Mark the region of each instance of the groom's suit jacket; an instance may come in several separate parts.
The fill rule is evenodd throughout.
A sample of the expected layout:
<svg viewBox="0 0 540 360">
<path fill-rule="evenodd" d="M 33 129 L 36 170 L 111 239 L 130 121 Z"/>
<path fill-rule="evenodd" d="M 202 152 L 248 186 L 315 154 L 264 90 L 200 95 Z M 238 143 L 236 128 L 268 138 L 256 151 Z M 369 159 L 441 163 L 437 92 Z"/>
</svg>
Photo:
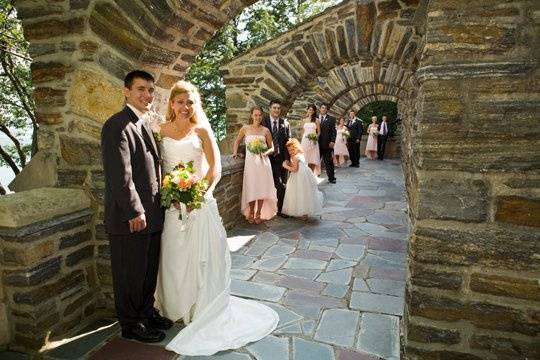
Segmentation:
<svg viewBox="0 0 540 360">
<path fill-rule="evenodd" d="M 104 223 L 107 234 L 124 235 L 130 234 L 128 221 L 133 218 L 144 213 L 146 217 L 147 227 L 138 234 L 158 232 L 162 230 L 164 213 L 160 203 L 160 161 L 158 151 L 151 140 L 152 134 L 143 126 L 137 127 L 138 122 L 142 122 L 127 105 L 124 109 L 107 120 L 102 129 L 101 142 L 105 180 L 105 210 Z"/>
<path fill-rule="evenodd" d="M 280 117 L 278 121 L 278 128 L 277 141 L 280 155 L 282 159 L 289 159 L 290 157 L 286 147 L 286 143 L 290 138 L 290 129 L 288 121 Z M 273 133 L 272 125 L 270 116 L 265 116 L 262 125 L 269 129 L 271 134 Z M 275 149 L 274 154 L 277 154 L 277 149 Z M 271 136 L 274 138 L 274 135 Z"/>
<path fill-rule="evenodd" d="M 326 118 L 320 117 L 321 121 L 320 126 L 319 145 L 321 150 L 329 150 L 331 142 L 335 143 L 337 134 L 336 125 L 336 120 L 333 116 L 326 115 Z"/>
</svg>

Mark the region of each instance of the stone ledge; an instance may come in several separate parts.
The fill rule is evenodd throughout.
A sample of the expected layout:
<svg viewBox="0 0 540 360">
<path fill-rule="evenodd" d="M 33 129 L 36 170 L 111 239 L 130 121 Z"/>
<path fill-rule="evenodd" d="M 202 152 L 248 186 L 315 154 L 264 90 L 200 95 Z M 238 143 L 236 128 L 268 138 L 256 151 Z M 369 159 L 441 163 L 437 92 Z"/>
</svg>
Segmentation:
<svg viewBox="0 0 540 360">
<path fill-rule="evenodd" d="M 18 228 L 46 220 L 77 212 L 90 207 L 90 200 L 82 189 L 41 188 L 3 196 L 0 199 L 0 228 Z"/>
</svg>

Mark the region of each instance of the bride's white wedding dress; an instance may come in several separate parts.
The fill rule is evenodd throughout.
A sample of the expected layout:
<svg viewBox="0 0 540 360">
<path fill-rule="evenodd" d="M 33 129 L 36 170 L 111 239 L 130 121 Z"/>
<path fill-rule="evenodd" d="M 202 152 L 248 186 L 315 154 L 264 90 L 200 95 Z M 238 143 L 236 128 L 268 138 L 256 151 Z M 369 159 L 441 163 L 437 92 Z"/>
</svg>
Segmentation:
<svg viewBox="0 0 540 360">
<path fill-rule="evenodd" d="M 166 211 L 161 247 L 160 265 L 156 295 L 156 302 L 163 315 L 175 321 L 183 319 L 187 326 L 179 332 L 165 349 L 184 355 L 210 355 L 223 350 L 238 348 L 268 335 L 275 329 L 279 320 L 277 313 L 268 307 L 257 302 L 230 296 L 230 271 L 231 263 L 226 234 L 219 215 L 216 201 L 211 194 L 207 194 L 205 202 L 200 209 L 193 210 L 183 225 L 175 208 Z M 203 161 L 202 141 L 195 133 L 178 140 L 166 137 L 162 139 L 161 146 L 164 172 L 169 172 L 178 164 L 193 161 L 200 177 Z"/>
</svg>

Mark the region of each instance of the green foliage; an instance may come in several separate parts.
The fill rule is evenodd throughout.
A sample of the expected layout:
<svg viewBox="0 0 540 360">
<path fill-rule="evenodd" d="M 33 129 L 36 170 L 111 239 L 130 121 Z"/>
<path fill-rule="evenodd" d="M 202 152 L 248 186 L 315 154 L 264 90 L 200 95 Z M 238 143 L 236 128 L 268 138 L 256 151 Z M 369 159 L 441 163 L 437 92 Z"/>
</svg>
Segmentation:
<svg viewBox="0 0 540 360">
<path fill-rule="evenodd" d="M 329 6 L 337 4 L 341 0 L 262 0 L 247 8 L 227 25 L 217 32 L 198 56 L 187 74 L 186 79 L 197 85 L 204 100 L 204 108 L 219 141 L 226 136 L 226 117 L 225 88 L 222 77 L 219 71 L 220 66 L 237 56 L 264 42 L 273 38 L 308 18 L 319 13 Z"/>
<path fill-rule="evenodd" d="M 371 123 L 371 116 L 377 116 L 378 122 L 380 122 L 383 115 L 386 115 L 389 125 L 389 136 L 392 137 L 396 133 L 397 129 L 397 125 L 396 120 L 398 112 L 397 109 L 397 103 L 390 101 L 376 101 L 378 102 L 373 102 L 365 106 L 358 111 L 357 112 L 357 117 L 362 119 L 364 127 L 364 133 L 366 133 L 368 127 Z"/>
<path fill-rule="evenodd" d="M 30 69 L 31 60 L 28 55 L 28 42 L 24 39 L 21 25 L 17 18 L 13 2 L 9 0 L 0 0 L 0 128 L 0 132 L 8 141 L 8 145 L 0 145 L 0 166 L 9 165 L 16 175 L 26 164 L 28 158 L 37 152 L 37 145 L 36 136 L 37 124 L 32 96 L 32 85 Z"/>
</svg>

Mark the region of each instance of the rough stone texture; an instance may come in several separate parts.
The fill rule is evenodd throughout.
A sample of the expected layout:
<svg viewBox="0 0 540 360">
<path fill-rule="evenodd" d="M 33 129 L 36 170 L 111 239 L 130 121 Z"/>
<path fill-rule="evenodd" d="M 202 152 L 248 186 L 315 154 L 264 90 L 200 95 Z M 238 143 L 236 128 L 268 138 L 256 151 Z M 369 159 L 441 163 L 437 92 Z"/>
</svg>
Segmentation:
<svg viewBox="0 0 540 360">
<path fill-rule="evenodd" d="M 404 98 L 412 63 L 409 58 L 399 61 L 405 48 L 417 48 L 418 37 L 411 36 L 411 26 L 401 24 L 398 11 L 385 11 L 385 16 L 378 16 L 375 4 L 385 2 L 362 3 L 350 0 L 327 10 L 307 23 L 302 24 L 231 61 L 221 68 L 224 77 L 228 109 L 228 134 L 225 148 L 230 149 L 240 126 L 248 115 L 251 106 L 256 105 L 267 107 L 268 101 L 273 98 L 281 99 L 295 136 L 300 136 L 301 124 L 308 103 L 329 103 L 331 114 L 338 116 L 347 114 L 350 109 L 358 109 L 374 101 L 382 100 L 397 101 Z M 388 144 L 389 157 L 399 154 L 399 143 L 391 140 Z M 383 26 L 379 21 L 386 20 L 391 25 Z M 375 48 L 370 49 L 370 43 L 381 44 Z M 259 70 L 257 77 L 253 76 L 255 69 Z"/>
<path fill-rule="evenodd" d="M 0 315 L 3 324 L 0 330 L 0 346 L 11 340 L 10 347 L 14 349 L 37 350 L 42 346 L 46 338 L 54 339 L 58 336 L 71 334 L 81 328 L 83 316 L 91 318 L 100 291 L 93 275 L 95 270 L 92 265 L 85 267 L 79 266 L 83 259 L 94 260 L 94 250 L 91 218 L 90 201 L 82 190 L 42 188 L 13 194 L 0 198 L 0 207 L 3 215 L 0 230 L 0 245 L 2 280 L 0 284 Z M 26 217 L 18 218 L 26 213 Z"/>
<path fill-rule="evenodd" d="M 402 145 L 405 177 L 412 228 L 411 233 L 403 346 L 405 359 L 444 359 L 529 358 L 538 350 L 538 273 L 540 265 L 535 255 L 540 252 L 538 193 L 538 166 L 540 159 L 537 149 L 540 132 L 534 127 L 539 109 L 538 71 L 530 60 L 537 57 L 534 52 L 539 39 L 535 26 L 522 19 L 520 14 L 538 11 L 533 1 L 516 2 L 493 1 L 488 8 L 482 1 L 453 1 L 433 0 L 425 5 L 426 21 L 418 24 L 425 37 L 418 69 L 414 75 L 416 89 L 409 92 L 410 98 L 399 105 L 404 114 L 403 139 Z M 466 324 L 467 330 L 455 324 Z"/>
<path fill-rule="evenodd" d="M 0 204 L 0 212 L 2 216 L 0 220 L 0 227 L 9 228 L 19 228 L 31 224 L 36 223 L 85 209 L 90 206 L 90 201 L 82 190 L 50 188 L 42 188 L 23 192 L 10 194 L 2 197 Z"/>
</svg>

